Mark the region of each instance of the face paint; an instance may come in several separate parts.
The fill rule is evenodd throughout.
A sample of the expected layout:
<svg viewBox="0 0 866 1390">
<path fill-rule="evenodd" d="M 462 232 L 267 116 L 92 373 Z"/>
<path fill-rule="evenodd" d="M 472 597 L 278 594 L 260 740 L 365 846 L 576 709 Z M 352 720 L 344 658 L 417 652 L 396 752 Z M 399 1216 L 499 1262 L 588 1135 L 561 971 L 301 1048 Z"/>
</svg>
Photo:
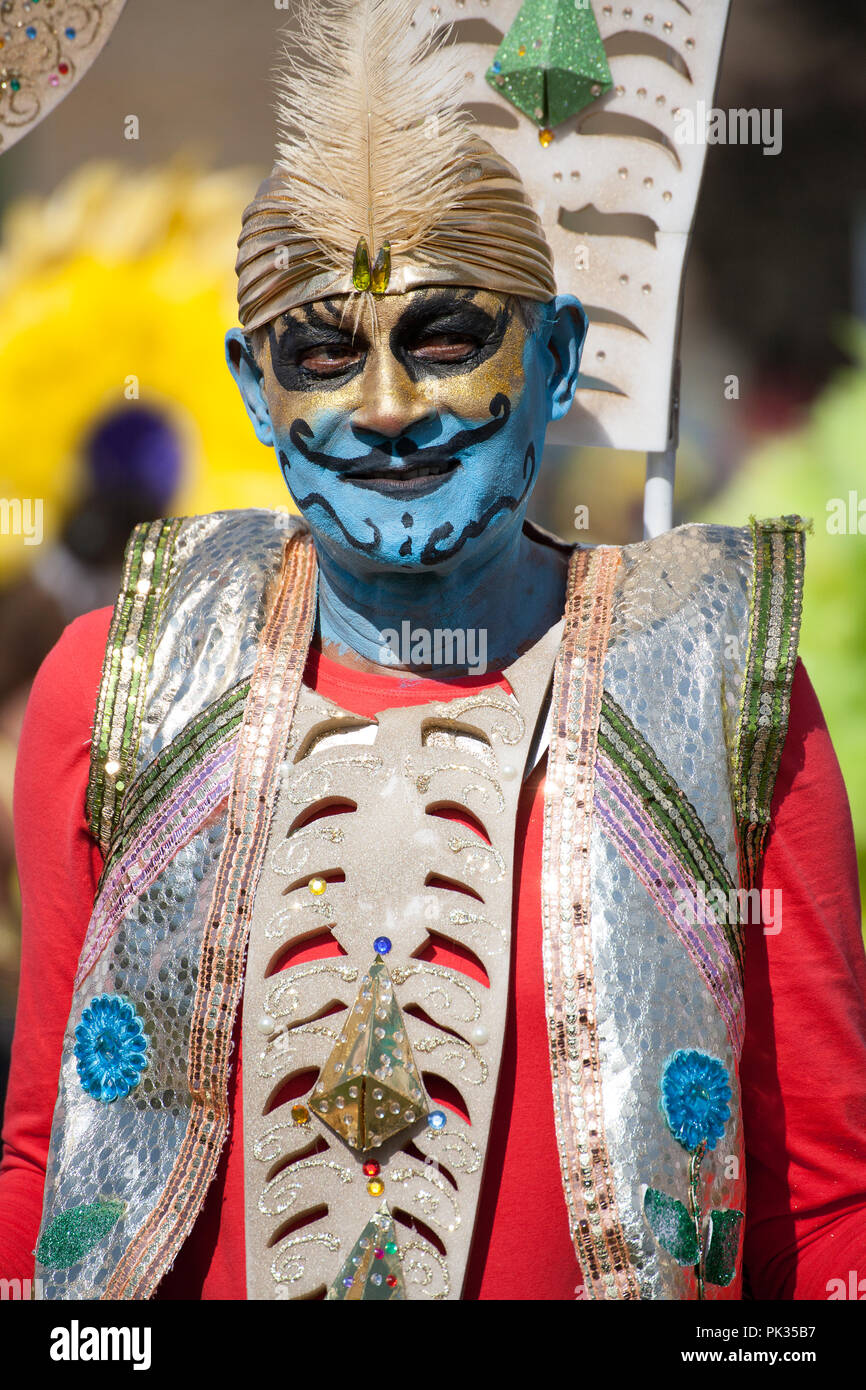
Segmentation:
<svg viewBox="0 0 866 1390">
<path fill-rule="evenodd" d="M 287 485 L 320 546 L 347 564 L 352 553 L 361 567 L 404 572 L 452 565 L 471 551 L 478 559 L 502 546 L 506 532 L 519 531 L 536 473 L 547 417 L 541 343 L 501 298 L 485 291 L 435 289 L 388 297 L 377 303 L 378 332 L 367 317 L 352 336 L 353 303 L 325 301 L 298 309 L 271 326 L 260 362 L 277 451 Z"/>
</svg>

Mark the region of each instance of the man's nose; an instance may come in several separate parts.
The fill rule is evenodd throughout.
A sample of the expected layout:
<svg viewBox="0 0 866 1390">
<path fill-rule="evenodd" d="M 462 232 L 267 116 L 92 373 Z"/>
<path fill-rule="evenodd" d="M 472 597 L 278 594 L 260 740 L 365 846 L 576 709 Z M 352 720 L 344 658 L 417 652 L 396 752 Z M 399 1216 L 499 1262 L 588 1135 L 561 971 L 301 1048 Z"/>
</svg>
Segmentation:
<svg viewBox="0 0 866 1390">
<path fill-rule="evenodd" d="M 369 353 L 367 362 L 361 381 L 361 404 L 353 414 L 351 423 L 356 428 L 377 433 L 388 438 L 394 438 L 423 420 L 436 417 L 437 412 L 434 398 L 426 385 L 413 381 L 403 366 L 384 341 Z"/>
</svg>

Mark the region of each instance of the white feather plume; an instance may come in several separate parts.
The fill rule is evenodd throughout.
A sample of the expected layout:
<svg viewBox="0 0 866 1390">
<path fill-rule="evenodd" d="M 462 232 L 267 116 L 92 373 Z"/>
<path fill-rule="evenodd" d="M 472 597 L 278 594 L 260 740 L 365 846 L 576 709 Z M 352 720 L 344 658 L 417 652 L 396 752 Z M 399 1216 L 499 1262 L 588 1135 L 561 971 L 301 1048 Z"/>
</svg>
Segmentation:
<svg viewBox="0 0 866 1390">
<path fill-rule="evenodd" d="M 457 201 L 461 185 L 461 157 L 467 142 L 468 121 L 461 108 L 462 75 L 456 51 L 443 48 L 426 27 L 411 27 L 417 0 L 298 0 L 297 21 L 277 76 L 278 164 L 289 176 L 298 197 L 298 222 L 335 267 L 346 268 L 360 237 L 366 237 L 371 259 L 387 239 L 398 253 L 417 247 Z"/>
</svg>

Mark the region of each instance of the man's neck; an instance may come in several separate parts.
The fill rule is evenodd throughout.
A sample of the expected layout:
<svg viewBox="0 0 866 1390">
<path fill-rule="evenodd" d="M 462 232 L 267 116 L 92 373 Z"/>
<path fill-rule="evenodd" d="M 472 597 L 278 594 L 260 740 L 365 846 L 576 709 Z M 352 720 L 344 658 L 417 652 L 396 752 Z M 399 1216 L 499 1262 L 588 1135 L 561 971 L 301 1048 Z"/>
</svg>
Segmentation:
<svg viewBox="0 0 866 1390">
<path fill-rule="evenodd" d="M 317 645 L 326 656 L 354 670 L 404 673 L 415 677 L 478 674 L 508 666 L 562 616 L 568 556 L 516 530 L 499 550 L 475 563 L 470 559 L 447 574 L 386 574 L 360 577 L 340 566 L 329 555 L 319 552 L 319 591 Z"/>
</svg>

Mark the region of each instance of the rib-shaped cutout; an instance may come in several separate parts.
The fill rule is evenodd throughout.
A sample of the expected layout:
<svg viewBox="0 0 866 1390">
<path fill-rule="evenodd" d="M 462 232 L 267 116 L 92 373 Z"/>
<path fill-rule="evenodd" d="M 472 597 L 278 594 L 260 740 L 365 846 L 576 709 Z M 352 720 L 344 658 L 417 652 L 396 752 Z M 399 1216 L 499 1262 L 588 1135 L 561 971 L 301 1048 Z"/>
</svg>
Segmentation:
<svg viewBox="0 0 866 1390">
<path fill-rule="evenodd" d="M 328 816 L 357 811 L 357 803 L 349 799 L 334 797 L 330 797 L 318 801 L 304 808 L 291 824 L 288 833 L 288 837 L 315 821 Z"/>
<path fill-rule="evenodd" d="M 392 1215 L 396 1222 L 420 1235 L 444 1258 L 446 1254 L 446 1248 L 441 1238 L 424 1222 L 401 1208 L 392 1208 Z"/>
<path fill-rule="evenodd" d="M 490 737 L 482 730 L 472 725 L 461 722 L 438 719 L 428 719 L 423 721 L 421 731 L 421 738 L 422 746 L 426 746 L 432 741 L 430 736 L 439 733 L 445 733 L 449 735 L 459 735 L 476 740 L 488 747 L 492 747 Z"/>
<path fill-rule="evenodd" d="M 313 753 L 337 744 L 351 743 L 372 744 L 375 740 L 378 725 L 376 721 L 359 718 L 352 719 L 330 719 L 315 725 L 309 730 L 295 754 L 294 763 L 298 764 Z"/>
<path fill-rule="evenodd" d="M 591 324 L 603 324 L 623 328 L 640 336 L 646 338 L 646 334 L 635 324 L 625 316 L 615 311 L 599 306 L 584 303 L 583 307 Z"/>
<path fill-rule="evenodd" d="M 483 897 L 473 888 L 463 883 L 451 878 L 433 873 L 429 873 L 425 879 L 425 886 L 431 887 L 447 891 L 454 891 L 472 898 L 480 903 L 484 902 Z"/>
<path fill-rule="evenodd" d="M 458 1115 L 466 1122 L 471 1124 L 468 1108 L 464 1097 L 454 1084 L 440 1075 L 424 1071 L 422 1077 L 427 1093 L 434 1107 L 443 1107 Z"/>
<path fill-rule="evenodd" d="M 468 115 L 469 119 L 474 123 L 489 127 L 510 130 L 516 130 L 519 126 L 519 120 L 516 114 L 510 110 L 491 102 L 478 102 L 461 103 L 460 110 Z"/>
<path fill-rule="evenodd" d="M 655 247 L 658 225 L 652 218 L 633 213 L 602 213 L 591 203 L 578 210 L 560 208 L 558 222 L 568 231 L 584 236 L 621 237 L 639 240 Z"/>
<path fill-rule="evenodd" d="M 466 1042 L 465 1038 L 455 1030 L 442 1023 L 435 1020 L 419 1005 L 412 1003 L 404 1007 L 403 1012 L 411 1015 L 426 1025 L 448 1034 L 461 1042 Z"/>
<path fill-rule="evenodd" d="M 447 801 L 442 801 L 429 804 L 425 808 L 426 814 L 453 822 L 473 831 L 489 845 L 491 840 L 481 820 L 463 804 Z"/>
<path fill-rule="evenodd" d="M 262 1115 L 269 1115 L 282 1106 L 295 1101 L 300 1097 L 308 1095 L 319 1076 L 319 1068 L 306 1068 L 295 1073 L 279 1082 L 270 1095 Z"/>
<path fill-rule="evenodd" d="M 485 19 L 474 18 L 455 21 L 449 25 L 439 26 L 434 32 L 434 41 L 439 42 L 443 40 L 458 43 L 475 43 L 485 45 L 494 45 L 498 48 L 504 37 L 504 32 Z"/>
<path fill-rule="evenodd" d="M 329 929 L 320 929 L 293 940 L 277 951 L 272 958 L 265 973 L 266 979 L 297 964 L 303 964 L 311 961 L 347 955 Z"/>
<path fill-rule="evenodd" d="M 681 168 L 681 160 L 674 144 L 664 133 L 651 123 L 624 113 L 607 110 L 601 110 L 587 114 L 578 124 L 579 134 L 589 136 L 614 136 L 645 141 L 665 150 L 675 162 L 677 168 Z"/>
<path fill-rule="evenodd" d="M 599 391 L 626 397 L 627 393 L 603 379 L 595 376 L 579 373 L 578 380 L 578 389 Z"/>
<path fill-rule="evenodd" d="M 307 1145 L 302 1149 L 280 1157 L 266 1172 L 266 1181 L 270 1182 L 287 1168 L 301 1161 L 329 1151 L 329 1146 L 323 1137 L 319 1134 L 312 1143 Z"/>
<path fill-rule="evenodd" d="M 293 1297 L 292 1301 L 326 1301 L 327 1289 L 325 1285 L 321 1285 L 309 1293 L 301 1295 L 297 1295 Z"/>
<path fill-rule="evenodd" d="M 680 53 L 671 45 L 656 36 L 646 32 L 634 30 L 622 30 L 605 39 L 604 46 L 608 59 L 623 56 L 638 56 L 655 58 L 684 77 L 691 83 L 692 77 L 688 66 Z"/>
<path fill-rule="evenodd" d="M 401 1151 L 409 1157 L 421 1163 L 427 1168 L 433 1169 L 442 1175 L 454 1189 L 458 1189 L 457 1181 L 451 1172 L 441 1161 L 435 1160 L 424 1154 L 411 1140 L 410 1141 L 403 1146 Z"/>
<path fill-rule="evenodd" d="M 311 878 L 317 877 L 323 879 L 328 884 L 340 882 L 345 882 L 346 875 L 342 869 L 337 868 L 333 869 L 317 869 L 313 871 L 308 871 L 288 885 L 283 891 L 284 895 L 294 892 L 300 889 L 307 889 Z"/>
<path fill-rule="evenodd" d="M 267 1243 L 268 1248 L 272 1248 L 285 1238 L 320 1219 L 328 1214 L 329 1208 L 324 1204 L 319 1204 L 291 1217 L 277 1228 Z"/>
<path fill-rule="evenodd" d="M 463 944 L 452 940 L 428 928 L 428 938 L 425 944 L 412 953 L 413 958 L 434 964 L 443 965 L 462 973 L 488 988 L 490 984 L 489 976 L 478 956 Z"/>
</svg>

